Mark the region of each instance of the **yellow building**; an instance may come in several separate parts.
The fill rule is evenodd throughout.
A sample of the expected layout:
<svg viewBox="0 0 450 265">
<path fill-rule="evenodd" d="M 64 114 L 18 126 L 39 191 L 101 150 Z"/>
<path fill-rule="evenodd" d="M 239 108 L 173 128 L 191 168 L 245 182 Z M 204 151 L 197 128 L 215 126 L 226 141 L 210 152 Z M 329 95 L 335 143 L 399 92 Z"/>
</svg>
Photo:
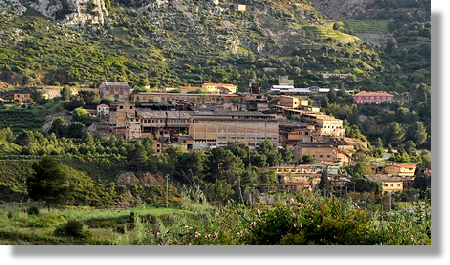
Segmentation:
<svg viewBox="0 0 450 265">
<path fill-rule="evenodd" d="M 382 188 L 382 193 L 385 194 L 399 192 L 403 191 L 403 182 L 401 179 L 393 177 L 385 176 L 366 176 L 367 179 L 380 183 Z"/>
<path fill-rule="evenodd" d="M 294 148 L 294 159 L 301 161 L 303 156 L 312 155 L 316 162 L 330 162 L 339 163 L 341 166 L 351 163 L 351 155 L 345 151 L 332 146 L 331 144 L 325 143 L 298 143 Z"/>
<path fill-rule="evenodd" d="M 304 122 L 311 123 L 315 125 L 317 130 L 319 131 L 320 135 L 332 135 L 340 137 L 345 137 L 345 130 L 343 124 L 343 120 L 337 119 L 331 116 L 322 114 L 309 113 L 306 113 L 302 114 L 301 119 Z"/>
<path fill-rule="evenodd" d="M 202 86 L 202 91 L 213 94 L 217 94 L 221 93 L 221 91 L 225 90 L 232 94 L 236 94 L 237 90 L 237 85 L 232 84 L 216 83 L 203 83 Z"/>
<path fill-rule="evenodd" d="M 305 100 L 299 97 L 287 96 L 282 95 L 281 97 L 280 95 L 280 105 L 283 106 L 293 108 L 297 108 L 301 106 L 308 106 L 308 100 Z"/>
<path fill-rule="evenodd" d="M 401 177 L 408 176 L 414 176 L 415 171 L 416 167 L 416 164 L 410 163 L 395 163 L 385 167 L 387 174 L 395 176 L 403 176 Z"/>
<path fill-rule="evenodd" d="M 111 103 L 111 105 L 109 109 L 109 125 L 112 127 L 125 127 L 127 124 L 127 118 L 135 118 L 136 116 L 136 112 L 135 108 L 134 103 L 125 102 L 121 102 L 119 103 Z"/>
</svg>

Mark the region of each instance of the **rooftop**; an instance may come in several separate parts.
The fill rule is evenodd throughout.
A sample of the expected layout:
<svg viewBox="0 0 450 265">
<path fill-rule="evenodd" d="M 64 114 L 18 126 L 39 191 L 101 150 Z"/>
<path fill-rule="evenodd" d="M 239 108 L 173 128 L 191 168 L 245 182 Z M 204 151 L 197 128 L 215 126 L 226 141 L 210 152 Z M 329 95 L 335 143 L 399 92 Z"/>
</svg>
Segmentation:
<svg viewBox="0 0 450 265">
<path fill-rule="evenodd" d="M 377 176 L 364 176 L 368 179 L 372 181 L 383 182 L 403 182 L 403 180 L 402 179 L 398 177 L 394 177 L 385 175 L 379 175 Z"/>
<path fill-rule="evenodd" d="M 393 96 L 393 95 L 383 91 L 375 92 L 369 92 L 363 91 L 361 92 L 360 92 L 354 95 L 355 96 Z"/>
<path fill-rule="evenodd" d="M 391 164 L 390 166 L 399 167 L 416 167 L 416 164 L 412 163 L 393 163 L 395 164 Z"/>
<path fill-rule="evenodd" d="M 137 116 L 139 116 L 145 119 L 149 119 L 153 118 L 158 119 L 163 119 L 167 118 L 172 119 L 189 119 L 193 116 L 191 111 L 159 111 L 144 109 L 136 109 Z"/>
<path fill-rule="evenodd" d="M 204 83 L 201 85 L 206 86 L 210 85 L 213 86 L 238 86 L 234 84 L 217 83 Z"/>
<path fill-rule="evenodd" d="M 124 87 L 131 88 L 127 82 L 102 82 L 99 87 Z"/>
</svg>

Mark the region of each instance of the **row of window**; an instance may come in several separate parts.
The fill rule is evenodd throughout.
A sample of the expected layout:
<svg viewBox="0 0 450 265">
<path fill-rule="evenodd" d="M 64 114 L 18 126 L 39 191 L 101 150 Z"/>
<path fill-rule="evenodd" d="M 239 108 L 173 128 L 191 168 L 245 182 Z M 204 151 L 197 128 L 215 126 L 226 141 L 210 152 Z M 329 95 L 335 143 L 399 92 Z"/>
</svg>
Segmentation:
<svg viewBox="0 0 450 265">
<path fill-rule="evenodd" d="M 389 187 L 389 184 L 384 184 L 385 187 Z M 397 187 L 400 187 L 402 185 L 400 184 L 396 184 Z M 390 187 L 394 187 L 394 184 L 390 184 Z"/>
<path fill-rule="evenodd" d="M 392 97 L 388 97 L 382 96 L 384 97 L 376 96 L 377 97 L 372 96 L 371 95 L 370 100 L 375 100 L 376 97 L 376 100 L 392 100 Z M 369 100 L 369 96 L 360 96 L 355 98 L 358 100 Z"/>
<path fill-rule="evenodd" d="M 165 123 L 166 121 L 166 119 L 143 119 L 143 123 Z M 174 119 L 168 119 L 167 122 L 170 123 L 189 123 L 189 120 L 183 119 L 184 120 Z"/>
</svg>

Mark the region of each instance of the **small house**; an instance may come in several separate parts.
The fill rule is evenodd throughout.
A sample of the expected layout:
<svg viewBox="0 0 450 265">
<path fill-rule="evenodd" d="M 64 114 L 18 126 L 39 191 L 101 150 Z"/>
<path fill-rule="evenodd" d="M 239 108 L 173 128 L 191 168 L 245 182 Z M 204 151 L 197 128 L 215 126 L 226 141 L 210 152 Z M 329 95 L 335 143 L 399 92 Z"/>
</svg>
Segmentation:
<svg viewBox="0 0 450 265">
<path fill-rule="evenodd" d="M 26 103 L 30 98 L 31 100 L 31 94 L 14 94 L 14 100 L 17 101 L 15 100 L 20 100 L 21 102 Z"/>
</svg>

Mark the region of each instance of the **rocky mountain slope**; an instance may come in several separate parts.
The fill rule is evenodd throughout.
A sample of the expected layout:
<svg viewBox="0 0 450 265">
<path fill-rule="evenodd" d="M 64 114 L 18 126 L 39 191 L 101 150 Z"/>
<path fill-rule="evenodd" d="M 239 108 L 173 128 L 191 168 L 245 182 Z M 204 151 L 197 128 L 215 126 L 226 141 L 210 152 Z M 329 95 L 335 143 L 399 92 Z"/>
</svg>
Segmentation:
<svg viewBox="0 0 450 265">
<path fill-rule="evenodd" d="M 311 0 L 312 5 L 329 19 L 333 20 L 354 19 L 361 19 L 366 13 L 368 9 L 372 7 L 377 0 Z"/>
<path fill-rule="evenodd" d="M 197 85 L 204 81 L 237 83 L 244 90 L 250 80 L 260 80 L 265 87 L 277 82 L 278 75 L 289 75 L 300 86 L 318 85 L 323 87 L 340 86 L 344 82 L 348 88 L 381 89 L 390 89 L 390 75 L 400 75 L 400 87 L 407 87 L 417 80 L 410 76 L 416 73 L 423 82 L 429 80 L 427 46 L 421 47 L 422 52 L 407 44 L 428 45 L 430 41 L 428 12 L 429 0 L 414 1 L 413 5 L 406 0 L 388 0 L 384 1 L 356 0 L 319 1 L 297 0 L 286 2 L 275 0 L 237 0 L 231 1 L 199 0 L 0 0 L 0 59 L 0 81 L 20 86 L 73 82 L 99 82 L 105 80 L 127 81 L 133 85 L 157 87 L 184 85 Z M 353 73 L 353 78 L 345 80 L 324 80 L 321 72 Z M 395 52 L 385 53 L 386 42 L 394 36 L 398 36 Z M 372 21 L 347 20 L 354 17 L 372 19 Z M 401 9 L 401 23 L 389 22 L 399 17 Z M 394 26 L 403 24 L 405 28 L 398 29 Z M 407 62 L 411 59 L 415 61 L 415 65 Z M 376 34 L 376 41 L 370 38 Z"/>
<path fill-rule="evenodd" d="M 10 12 L 12 12 L 18 15 L 23 15 L 28 9 L 32 9 L 38 12 L 43 16 L 50 19 L 59 20 L 68 25 L 84 25 L 85 23 L 102 24 L 105 22 L 105 18 L 109 15 L 104 0 L 0 0 L 0 7 Z"/>
</svg>

